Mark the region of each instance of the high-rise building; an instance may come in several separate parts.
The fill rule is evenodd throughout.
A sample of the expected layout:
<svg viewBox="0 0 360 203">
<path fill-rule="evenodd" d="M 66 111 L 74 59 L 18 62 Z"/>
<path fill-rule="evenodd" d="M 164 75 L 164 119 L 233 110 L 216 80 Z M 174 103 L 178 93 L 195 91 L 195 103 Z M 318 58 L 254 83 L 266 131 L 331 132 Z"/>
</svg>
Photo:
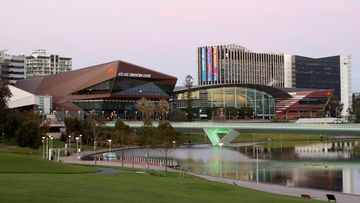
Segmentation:
<svg viewBox="0 0 360 203">
<path fill-rule="evenodd" d="M 42 76 L 50 75 L 69 71 L 72 69 L 72 59 L 67 57 L 61 57 L 58 55 L 53 54 L 49 55 L 46 54 L 46 50 L 38 49 L 37 50 L 33 50 L 31 55 L 26 57 L 26 78 Z"/>
<path fill-rule="evenodd" d="M 347 111 L 352 105 L 352 96 L 351 61 L 351 56 L 347 55 L 341 55 L 319 58 L 311 58 L 297 55 L 293 55 L 291 58 L 291 63 L 287 63 L 285 66 L 285 71 L 286 75 L 285 81 L 289 82 L 284 86 L 289 87 L 304 88 L 325 89 L 333 89 L 335 95 L 337 99 L 341 101 L 343 105 L 342 115 L 347 115 Z"/>
<path fill-rule="evenodd" d="M 15 84 L 18 80 L 26 78 L 25 77 L 25 56 L 23 55 L 11 55 L 6 53 L 7 50 L 4 50 L 0 51 L 0 79 L 7 82 L 11 84 Z"/>
<path fill-rule="evenodd" d="M 347 109 L 351 107 L 352 103 L 351 62 L 351 56 L 342 55 L 320 58 L 312 58 L 294 55 L 271 53 L 259 53 L 253 52 L 239 45 L 220 45 L 216 46 L 210 46 L 200 47 L 197 49 L 198 59 L 198 85 L 225 84 L 257 84 L 277 87 L 298 88 L 327 89 L 334 89 L 334 94 L 343 104 L 343 108 L 342 115 L 348 115 Z"/>
<path fill-rule="evenodd" d="M 238 45 L 220 45 L 218 46 L 213 46 L 199 47 L 197 52 L 198 54 L 198 77 L 199 85 L 222 84 L 233 84 L 237 83 L 246 84 L 258 84 L 272 86 L 284 87 L 284 54 L 268 53 L 257 53 L 250 51 L 243 47 Z"/>
</svg>

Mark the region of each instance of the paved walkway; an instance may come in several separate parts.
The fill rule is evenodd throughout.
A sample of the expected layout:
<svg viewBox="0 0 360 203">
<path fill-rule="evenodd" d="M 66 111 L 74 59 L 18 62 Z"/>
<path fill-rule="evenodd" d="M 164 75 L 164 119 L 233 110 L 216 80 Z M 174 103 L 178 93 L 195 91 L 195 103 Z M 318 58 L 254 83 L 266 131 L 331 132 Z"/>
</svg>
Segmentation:
<svg viewBox="0 0 360 203">
<path fill-rule="evenodd" d="M 360 196 L 356 195 L 346 194 L 338 192 L 321 190 L 304 188 L 295 187 L 291 187 L 273 184 L 258 183 L 254 182 L 238 180 L 223 178 L 205 175 L 196 174 L 192 174 L 192 175 L 203 178 L 208 180 L 213 181 L 221 182 L 235 185 L 235 184 L 239 186 L 253 189 L 267 192 L 279 194 L 291 196 L 295 196 L 299 197 L 303 194 L 308 194 L 314 199 L 327 201 L 326 194 L 334 194 L 336 198 L 338 203 L 360 203 Z"/>
<path fill-rule="evenodd" d="M 305 188 L 291 187 L 273 184 L 258 183 L 254 182 L 223 178 L 206 175 L 204 175 L 189 173 L 192 175 L 203 178 L 207 180 L 221 182 L 226 183 L 257 190 L 267 192 L 285 195 L 299 197 L 303 194 L 308 194 L 314 199 L 327 201 L 326 194 L 334 194 L 336 198 L 338 203 L 360 203 L 360 196 L 356 195 L 346 194 L 338 192 L 321 190 Z M 165 168 L 161 167 L 143 164 L 139 164 L 126 163 L 107 161 L 97 161 L 96 165 L 103 166 L 122 166 L 130 168 L 134 167 L 140 169 L 148 169 L 165 170 Z M 95 163 L 94 161 L 87 161 L 79 160 L 74 156 L 67 157 L 61 157 L 61 161 L 66 163 L 81 164 L 87 164 L 94 165 Z M 102 174 L 111 174 L 116 171 L 108 170 Z"/>
<path fill-rule="evenodd" d="M 118 170 L 120 169 L 108 168 L 101 168 L 101 171 L 93 173 L 91 174 L 114 174 L 119 173 L 126 172 L 128 171 Z"/>
</svg>

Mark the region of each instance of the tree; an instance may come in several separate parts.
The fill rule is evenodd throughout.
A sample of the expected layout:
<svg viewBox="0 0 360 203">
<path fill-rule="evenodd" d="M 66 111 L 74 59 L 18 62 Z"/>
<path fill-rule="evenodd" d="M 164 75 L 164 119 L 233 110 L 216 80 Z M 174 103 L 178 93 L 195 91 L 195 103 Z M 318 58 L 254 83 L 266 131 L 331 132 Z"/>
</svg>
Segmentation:
<svg viewBox="0 0 360 203">
<path fill-rule="evenodd" d="M 191 91 L 194 82 L 192 77 L 191 75 L 187 75 L 185 78 L 184 86 L 186 87 L 186 100 L 187 98 L 186 105 L 186 112 L 188 120 L 188 121 L 192 121 L 194 116 L 193 114 L 192 105 L 192 89 Z"/>
<path fill-rule="evenodd" d="M 131 130 L 129 126 L 124 123 L 121 119 L 118 119 L 115 124 L 115 131 L 112 135 L 111 139 L 113 140 L 113 143 L 120 143 L 120 146 L 131 144 L 132 141 L 131 136 Z"/>
<path fill-rule="evenodd" d="M 137 106 L 140 112 L 142 113 L 143 119 L 145 125 L 151 125 L 151 118 L 154 114 L 156 109 L 154 103 L 149 100 L 145 99 L 146 98 L 142 98 L 137 102 Z"/>
<path fill-rule="evenodd" d="M 355 123 L 360 123 L 360 98 L 358 98 L 354 101 L 353 102 L 351 113 L 354 115 L 355 115 Z"/>
<path fill-rule="evenodd" d="M 66 134 L 71 135 L 69 134 L 75 135 L 80 134 L 81 130 L 80 120 L 76 118 L 70 117 L 65 117 L 64 121 L 66 129 Z"/>
<path fill-rule="evenodd" d="M 12 95 L 9 88 L 8 87 L 7 83 L 0 81 L 0 133 L 4 132 L 7 126 L 6 124 L 11 114 L 7 104 L 9 100 Z"/>
<path fill-rule="evenodd" d="M 330 115 L 328 116 L 332 117 L 336 117 L 340 116 L 340 114 L 343 108 L 343 104 L 339 101 L 335 95 L 332 95 L 326 107 L 325 108 L 325 112 L 329 113 Z"/>
<path fill-rule="evenodd" d="M 103 128 L 105 125 L 104 121 L 103 121 L 102 117 L 100 117 L 96 115 L 90 115 L 92 116 L 88 116 L 86 119 L 87 124 L 89 127 L 93 137 L 94 147 L 94 153 L 96 153 L 96 148 L 97 142 L 101 140 L 101 137 L 100 137 L 102 134 Z M 94 157 L 94 159 L 96 165 L 96 160 Z"/>
<path fill-rule="evenodd" d="M 226 107 L 226 117 L 227 115 L 230 121 L 231 117 L 237 117 L 238 113 L 238 109 L 237 109 L 234 107 Z"/>
<path fill-rule="evenodd" d="M 163 121 L 164 119 L 165 121 L 166 113 L 169 111 L 170 107 L 169 103 L 165 99 L 161 99 L 158 104 L 157 107 L 158 105 L 158 110 L 160 115 Z"/>
<path fill-rule="evenodd" d="M 242 107 L 238 109 L 239 113 L 239 117 L 242 119 L 247 119 L 252 117 L 254 113 L 254 109 L 250 107 Z"/>
<path fill-rule="evenodd" d="M 175 129 L 171 126 L 171 124 L 170 123 L 166 121 L 161 121 L 163 122 L 160 122 L 157 128 L 157 134 L 154 140 L 153 145 L 152 147 L 156 147 L 161 148 L 164 150 L 165 154 L 165 164 L 166 162 L 167 163 L 169 148 L 170 150 L 173 144 L 173 142 L 174 140 L 176 144 L 177 136 Z M 167 170 L 166 164 L 165 165 L 165 170 Z"/>
<path fill-rule="evenodd" d="M 41 143 L 41 138 L 40 131 L 39 127 L 37 123 L 32 121 L 25 121 L 25 122 L 21 124 L 20 128 L 16 131 L 16 134 L 17 144 L 22 147 L 29 147 L 33 149 L 37 149 L 40 147 Z"/>
<path fill-rule="evenodd" d="M 168 113 L 168 117 L 169 121 L 179 122 L 183 122 L 188 121 L 188 119 L 185 112 L 179 109 L 174 109 L 176 110 L 173 110 Z"/>
</svg>

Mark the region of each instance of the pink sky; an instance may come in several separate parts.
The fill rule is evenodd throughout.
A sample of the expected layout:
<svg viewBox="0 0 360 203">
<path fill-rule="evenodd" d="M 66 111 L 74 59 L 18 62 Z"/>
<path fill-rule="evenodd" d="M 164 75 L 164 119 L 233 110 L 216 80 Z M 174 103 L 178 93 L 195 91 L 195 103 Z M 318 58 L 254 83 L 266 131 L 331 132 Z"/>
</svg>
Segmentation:
<svg viewBox="0 0 360 203">
<path fill-rule="evenodd" d="M 180 86 L 184 78 L 188 73 L 197 79 L 196 47 L 205 45 L 228 44 L 240 44 L 254 51 L 263 52 L 280 52 L 315 57 L 343 54 L 352 54 L 353 82 L 353 91 L 360 91 L 360 22 L 360 1 L 354 0 L 303 0 L 299 1 L 283 0 L 253 0 L 249 1 L 227 0 L 218 1 L 214 0 L 133 0 L 129 1 L 109 0 L 61 0 L 56 1 L 38 0 L 0 0 L 1 16 L 0 49 L 10 49 L 9 54 L 30 54 L 32 49 L 41 48 L 46 49 L 50 53 L 56 53 L 73 58 L 73 69 L 80 68 L 119 59 L 167 73 L 178 77 Z"/>
</svg>

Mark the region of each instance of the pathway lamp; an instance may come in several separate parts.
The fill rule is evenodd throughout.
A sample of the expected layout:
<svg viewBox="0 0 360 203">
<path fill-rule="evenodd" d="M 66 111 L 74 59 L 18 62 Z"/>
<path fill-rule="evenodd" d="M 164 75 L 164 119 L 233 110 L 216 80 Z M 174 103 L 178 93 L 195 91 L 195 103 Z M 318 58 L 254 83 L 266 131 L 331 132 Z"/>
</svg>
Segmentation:
<svg viewBox="0 0 360 203">
<path fill-rule="evenodd" d="M 173 155 L 173 170 L 175 170 L 175 151 L 176 147 L 175 149 L 176 145 L 176 141 L 174 141 L 176 140 L 172 141 L 174 150 Z"/>
<path fill-rule="evenodd" d="M 254 145 L 254 146 L 256 150 L 256 181 L 259 182 L 259 166 L 258 155 L 260 146 L 258 145 Z"/>
<path fill-rule="evenodd" d="M 219 175 L 221 179 L 222 175 L 222 156 L 221 151 L 223 144 L 224 143 L 220 142 L 218 144 L 220 148 L 219 153 L 219 167 L 220 171 L 219 169 L 220 175 Z"/>
<path fill-rule="evenodd" d="M 44 152 L 42 152 L 43 156 L 44 159 L 45 157 L 45 138 L 43 135 L 42 139 L 43 149 L 42 151 Z"/>
<path fill-rule="evenodd" d="M 77 153 L 77 159 L 81 158 L 79 156 L 79 146 L 78 148 L 79 144 L 79 137 L 75 137 L 77 145 L 77 149 L 76 147 L 77 151 L 76 149 Z"/>
<path fill-rule="evenodd" d="M 109 152 L 111 152 L 111 144 L 112 140 L 110 139 L 108 139 L 109 145 Z"/>
<path fill-rule="evenodd" d="M 82 155 L 82 150 L 83 152 L 82 147 L 82 134 L 80 134 L 80 150 L 79 150 L 81 153 Z"/>
<path fill-rule="evenodd" d="M 71 146 L 71 135 L 68 136 L 69 140 L 68 138 L 69 143 L 69 147 L 68 145 L 69 150 L 69 154 L 70 154 Z"/>
</svg>

